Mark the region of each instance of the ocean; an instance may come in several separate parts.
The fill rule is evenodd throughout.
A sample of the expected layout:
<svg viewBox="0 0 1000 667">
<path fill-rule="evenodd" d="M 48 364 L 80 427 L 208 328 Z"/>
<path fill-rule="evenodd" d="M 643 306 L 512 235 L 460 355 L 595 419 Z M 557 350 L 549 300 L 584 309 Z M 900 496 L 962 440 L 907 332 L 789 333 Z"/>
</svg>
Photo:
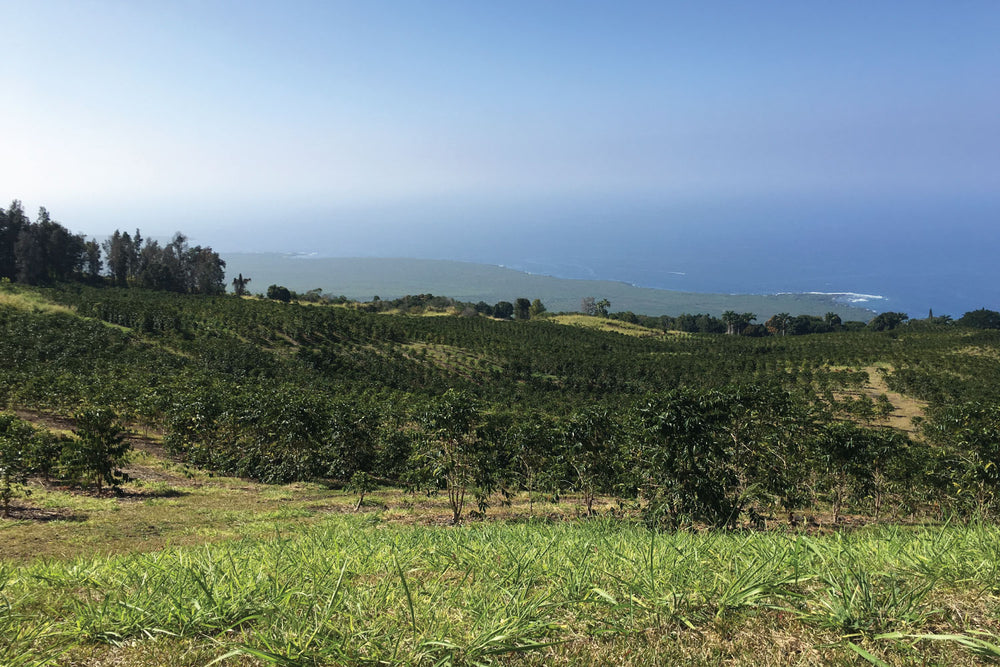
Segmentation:
<svg viewBox="0 0 1000 667">
<path fill-rule="evenodd" d="M 461 202 L 295 213 L 296 224 L 285 226 L 266 248 L 248 238 L 234 246 L 233 241 L 216 245 L 231 251 L 286 251 L 338 257 L 407 257 L 457 260 L 500 265 L 532 273 L 558 277 L 623 281 L 637 286 L 700 292 L 772 294 L 786 292 L 836 293 L 839 299 L 877 311 L 900 311 L 919 318 L 929 314 L 958 316 L 981 307 L 1000 310 L 1000 201 L 996 197 L 960 200 L 929 197 L 922 201 L 747 201 L 732 200 L 673 204 L 595 200 L 584 203 L 522 202 L 517 204 Z"/>
</svg>

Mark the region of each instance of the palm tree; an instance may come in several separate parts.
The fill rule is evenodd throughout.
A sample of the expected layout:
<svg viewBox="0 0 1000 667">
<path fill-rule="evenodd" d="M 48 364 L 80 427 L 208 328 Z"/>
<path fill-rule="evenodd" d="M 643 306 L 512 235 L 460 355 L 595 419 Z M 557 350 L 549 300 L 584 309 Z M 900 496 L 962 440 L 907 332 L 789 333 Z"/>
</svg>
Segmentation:
<svg viewBox="0 0 1000 667">
<path fill-rule="evenodd" d="M 786 335 L 787 330 L 793 318 L 787 313 L 779 313 L 772 316 L 765 324 L 768 330 L 774 335 Z"/>
<path fill-rule="evenodd" d="M 736 326 L 739 316 L 735 311 L 729 310 L 723 313 L 721 317 L 722 321 L 726 324 L 727 329 L 726 334 L 729 335 L 736 333 Z"/>
<path fill-rule="evenodd" d="M 727 327 L 727 335 L 740 335 L 751 322 L 756 319 L 756 314 L 752 313 L 738 313 L 730 310 L 723 313 L 721 318 Z"/>
</svg>

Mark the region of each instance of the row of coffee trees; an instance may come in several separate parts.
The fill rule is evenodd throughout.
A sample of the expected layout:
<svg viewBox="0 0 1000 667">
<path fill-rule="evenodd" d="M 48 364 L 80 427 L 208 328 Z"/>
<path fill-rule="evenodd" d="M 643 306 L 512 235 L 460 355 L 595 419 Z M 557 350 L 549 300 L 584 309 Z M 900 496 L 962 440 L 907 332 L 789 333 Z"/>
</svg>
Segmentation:
<svg viewBox="0 0 1000 667">
<path fill-rule="evenodd" d="M 456 521 L 474 505 L 481 514 L 517 490 L 534 498 L 573 495 L 588 514 L 610 497 L 655 525 L 746 525 L 811 513 L 859 513 L 880 518 L 889 512 L 995 513 L 997 453 L 990 449 L 1000 397 L 1000 332 L 957 325 L 902 326 L 887 332 L 866 331 L 765 338 L 702 335 L 637 338 L 537 320 L 506 322 L 484 318 L 414 317 L 225 297 L 78 285 L 44 289 L 0 283 L 0 398 L 6 405 L 72 416 L 83 405 L 108 406 L 134 428 L 161 431 L 174 454 L 207 469 L 273 483 L 314 479 L 365 490 L 374 483 L 448 495 Z M 868 383 L 879 364 L 890 388 L 930 403 L 920 440 L 880 426 L 892 406 L 887 400 L 846 400 Z"/>
<path fill-rule="evenodd" d="M 968 414 L 952 414 L 928 422 L 928 432 L 942 431 L 942 439 L 915 441 L 896 430 L 831 418 L 778 387 L 731 386 L 718 389 L 678 389 L 646 397 L 624 411 L 592 404 L 561 418 L 533 411 L 507 411 L 479 401 L 470 394 L 454 389 L 403 412 L 388 404 L 328 400 L 318 395 L 307 400 L 281 391 L 227 405 L 207 398 L 175 407 L 169 417 L 167 443 L 173 453 L 197 465 L 272 482 L 317 478 L 365 492 L 377 484 L 402 487 L 415 492 L 446 493 L 455 523 L 474 505 L 480 514 L 519 491 L 533 500 L 574 494 L 586 515 L 593 514 L 598 498 L 615 498 L 619 505 L 655 527 L 760 525 L 823 511 L 835 522 L 848 512 L 877 519 L 920 511 L 987 515 L 996 511 L 995 443 L 987 435 L 974 442 L 955 433 Z"/>
<path fill-rule="evenodd" d="M 916 442 L 895 430 L 827 420 L 780 388 L 732 387 L 709 390 L 680 389 L 646 398 L 623 413 L 592 405 L 561 419 L 538 412 L 510 413 L 489 408 L 465 392 L 451 390 L 401 415 L 381 405 L 268 393 L 255 402 L 197 401 L 176 405 L 169 416 L 166 444 L 175 455 L 206 468 L 272 482 L 320 479 L 364 494 L 378 485 L 400 486 L 415 492 L 446 494 L 454 522 L 460 522 L 473 505 L 481 515 L 516 492 L 526 492 L 531 502 L 574 494 L 583 514 L 593 515 L 598 498 L 611 498 L 658 529 L 703 525 L 720 527 L 755 526 L 825 511 L 834 523 L 847 512 L 879 518 L 929 510 L 965 516 L 992 516 L 998 511 L 1000 412 L 971 404 L 946 409 L 927 422 L 928 438 Z M 0 495 L 6 515 L 12 498 L 26 491 L 28 476 L 37 475 L 101 489 L 116 488 L 128 478 L 119 471 L 130 449 L 122 428 L 111 410 L 91 409 L 77 413 L 74 436 L 56 436 L 8 414 L 0 415 Z"/>
</svg>

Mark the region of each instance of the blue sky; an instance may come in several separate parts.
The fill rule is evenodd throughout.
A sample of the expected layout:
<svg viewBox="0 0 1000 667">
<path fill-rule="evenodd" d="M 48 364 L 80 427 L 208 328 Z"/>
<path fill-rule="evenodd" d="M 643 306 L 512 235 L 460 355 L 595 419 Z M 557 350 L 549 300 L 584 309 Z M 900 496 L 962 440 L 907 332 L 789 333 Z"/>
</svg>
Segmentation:
<svg viewBox="0 0 1000 667">
<path fill-rule="evenodd" d="M 32 213 L 41 204 L 72 229 L 94 234 L 139 225 L 148 233 L 168 235 L 177 228 L 221 246 L 235 229 L 243 234 L 240 249 L 275 247 L 265 230 L 279 216 L 287 226 L 351 234 L 361 227 L 434 234 L 438 220 L 450 234 L 497 226 L 497 206 L 513 215 L 558 208 L 563 219 L 597 201 L 620 218 L 637 202 L 669 206 L 720 201 L 937 200 L 997 199 L 1000 186 L 1000 4 L 994 0 L 942 2 L 477 2 L 335 2 L 0 0 L 5 46 L 0 62 L 0 151 L 0 198 L 21 198 Z M 741 223 L 730 215 L 712 233 Z"/>
</svg>

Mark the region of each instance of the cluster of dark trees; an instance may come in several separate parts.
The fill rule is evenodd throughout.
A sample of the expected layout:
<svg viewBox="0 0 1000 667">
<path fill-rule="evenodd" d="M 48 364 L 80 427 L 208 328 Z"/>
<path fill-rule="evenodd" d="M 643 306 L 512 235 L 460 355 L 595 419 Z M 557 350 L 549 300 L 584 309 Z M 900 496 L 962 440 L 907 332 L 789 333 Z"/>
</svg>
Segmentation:
<svg viewBox="0 0 1000 667">
<path fill-rule="evenodd" d="M 958 325 L 970 328 L 983 329 L 1000 329 L 1000 312 L 983 308 L 967 312 L 957 321 Z M 944 320 L 940 323 L 950 323 L 948 316 L 943 316 L 938 318 L 932 318 L 936 320 Z"/>
<path fill-rule="evenodd" d="M 292 301 L 310 303 L 332 305 L 339 305 L 354 303 L 344 295 L 336 296 L 324 292 L 322 288 L 313 289 L 306 292 L 297 292 L 282 285 L 270 284 L 264 293 L 257 293 L 257 297 L 288 303 Z M 249 277 L 244 277 L 241 272 L 232 282 L 234 295 L 243 296 L 250 294 L 247 285 L 253 280 Z M 364 308 L 368 312 L 381 312 L 374 308 Z"/>
<path fill-rule="evenodd" d="M 917 441 L 894 429 L 836 418 L 776 387 L 730 385 L 715 389 L 686 387 L 648 396 L 615 410 L 600 404 L 580 405 L 565 417 L 528 409 L 509 411 L 453 389 L 405 408 L 365 400 L 331 401 L 284 390 L 234 402 L 203 399 L 175 407 L 168 417 L 166 445 L 177 455 L 198 466 L 273 482 L 325 478 L 363 493 L 379 483 L 432 493 L 446 493 L 456 523 L 474 500 L 480 515 L 517 490 L 554 499 L 568 492 L 578 493 L 587 514 L 592 514 L 597 496 L 610 496 L 634 505 L 649 525 L 657 527 L 757 525 L 828 506 L 835 522 L 848 509 L 877 518 L 935 505 L 963 515 L 993 516 L 1000 508 L 996 408 L 968 404 L 936 412 L 927 427 L 928 441 Z"/>
<path fill-rule="evenodd" d="M 161 246 L 156 240 L 144 240 L 137 229 L 134 235 L 117 231 L 102 244 L 72 233 L 59 223 L 53 220 L 45 208 L 41 207 L 34 223 L 26 215 L 20 202 L 15 199 L 7 210 L 0 208 L 0 278 L 32 285 L 41 285 L 70 281 L 84 281 L 93 284 L 107 283 L 117 286 L 138 286 L 151 289 L 194 294 L 222 294 L 225 290 L 225 263 L 211 248 L 199 246 L 190 247 L 185 236 L 178 232 L 169 244 Z"/>
<path fill-rule="evenodd" d="M 394 299 L 382 299 L 376 295 L 370 302 L 353 302 L 346 297 L 323 294 L 322 289 L 315 289 L 305 293 L 298 293 L 280 285 L 272 285 L 267 288 L 266 298 L 285 302 L 294 301 L 334 304 L 352 304 L 357 310 L 370 313 L 396 312 L 406 314 L 420 314 L 428 312 L 442 312 L 453 311 L 467 317 L 479 315 L 504 320 L 527 320 L 537 318 L 548 311 L 540 299 L 530 300 L 521 296 L 513 302 L 502 300 L 492 305 L 482 301 L 475 303 L 465 302 L 449 297 L 425 293 L 405 296 Z M 236 281 L 247 281 L 241 275 Z"/>
<path fill-rule="evenodd" d="M 717 317 L 707 314 L 689 314 L 685 313 L 675 316 L 666 315 L 655 317 L 636 314 L 630 311 L 608 313 L 606 317 L 654 328 L 695 333 L 721 333 L 751 337 L 799 335 L 859 330 L 866 328 L 866 323 L 859 321 L 843 322 L 838 314 L 831 312 L 822 317 L 804 314 L 795 316 L 785 312 L 774 315 L 762 324 L 753 322 L 758 318 L 754 313 L 738 313 L 734 311 L 728 311 Z M 905 319 L 905 315 L 894 313 Z"/>
<path fill-rule="evenodd" d="M 492 305 L 482 301 L 476 303 L 464 302 L 448 297 L 429 294 L 408 295 L 396 299 L 384 300 L 376 296 L 370 302 L 357 304 L 357 308 L 365 312 L 398 312 L 406 314 L 418 314 L 430 311 L 441 312 L 452 310 L 466 317 L 479 315 L 504 320 L 526 320 L 536 318 L 547 311 L 540 299 L 531 300 L 521 297 L 512 302 L 502 300 Z"/>
<path fill-rule="evenodd" d="M 42 284 L 98 276 L 100 272 L 100 249 L 95 241 L 85 241 L 82 235 L 74 235 L 57 222 L 53 221 L 45 207 L 41 208 L 34 223 L 26 215 L 19 201 L 15 200 L 6 211 L 0 207 L 0 278 L 30 284 Z"/>
<path fill-rule="evenodd" d="M 175 234 L 170 243 L 162 246 L 155 240 L 144 240 L 138 228 L 133 236 L 117 230 L 103 245 L 110 282 L 117 286 L 138 286 L 150 289 L 193 294 L 221 294 L 225 292 L 225 263 L 211 248 L 199 246 L 190 247 L 186 236 L 179 232 Z"/>
<path fill-rule="evenodd" d="M 491 306 L 483 301 L 472 304 L 472 309 L 478 314 L 503 320 L 513 319 L 522 321 L 536 318 L 547 312 L 545 305 L 538 299 L 530 300 L 520 296 L 512 303 L 505 301 L 501 301 Z"/>
<path fill-rule="evenodd" d="M 653 316 L 638 315 L 630 311 L 608 313 L 606 317 L 666 331 L 672 330 L 694 333 L 725 333 L 749 337 L 786 336 L 833 333 L 843 331 L 891 331 L 903 325 L 956 325 L 979 329 L 1000 329 L 1000 312 L 985 309 L 966 312 L 958 321 L 946 315 L 912 320 L 904 313 L 889 311 L 880 313 L 867 323 L 860 321 L 843 321 L 837 313 L 830 312 L 822 317 L 803 314 L 796 317 L 784 312 L 774 315 L 762 324 L 754 324 L 756 317 L 753 313 L 738 313 L 728 311 L 718 318 L 708 314 L 689 314 Z"/>
<path fill-rule="evenodd" d="M 973 328 L 1000 328 L 1000 313 L 984 309 L 968 312 L 956 321 L 948 316 L 929 317 L 922 320 L 912 320 L 904 313 L 888 311 L 877 315 L 867 323 L 860 321 L 843 321 L 837 313 L 829 312 L 822 317 L 804 314 L 794 316 L 788 313 L 775 314 L 763 323 L 755 323 L 757 316 L 753 313 L 724 312 L 719 318 L 709 314 L 690 314 L 651 316 L 637 314 L 631 311 L 609 312 L 611 304 L 608 300 L 585 297 L 581 302 L 581 312 L 588 315 L 622 321 L 660 330 L 735 335 L 752 338 L 832 333 L 846 331 L 890 331 L 904 324 L 957 325 Z M 345 296 L 334 296 L 317 289 L 298 294 L 282 285 L 270 285 L 266 293 L 267 298 L 284 302 L 297 301 L 332 304 L 351 304 L 360 311 L 372 313 L 397 312 L 407 314 L 454 311 L 466 316 L 479 315 L 504 320 L 532 320 L 548 314 L 546 306 L 538 299 L 517 298 L 514 302 L 500 301 L 492 305 L 482 301 L 475 303 L 464 302 L 448 297 L 429 294 L 408 295 L 395 299 L 382 299 L 376 295 L 370 302 L 353 302 Z M 233 283 L 236 294 L 246 294 L 245 286 L 250 280 L 240 275 Z"/>
<path fill-rule="evenodd" d="M 406 314 L 418 314 L 430 311 L 447 311 L 456 309 L 460 310 L 464 308 L 465 304 L 452 298 L 425 293 L 414 295 L 408 295 L 394 299 L 383 299 L 376 295 L 369 302 L 357 304 L 357 308 L 365 312 L 373 313 L 398 312 Z"/>
</svg>

